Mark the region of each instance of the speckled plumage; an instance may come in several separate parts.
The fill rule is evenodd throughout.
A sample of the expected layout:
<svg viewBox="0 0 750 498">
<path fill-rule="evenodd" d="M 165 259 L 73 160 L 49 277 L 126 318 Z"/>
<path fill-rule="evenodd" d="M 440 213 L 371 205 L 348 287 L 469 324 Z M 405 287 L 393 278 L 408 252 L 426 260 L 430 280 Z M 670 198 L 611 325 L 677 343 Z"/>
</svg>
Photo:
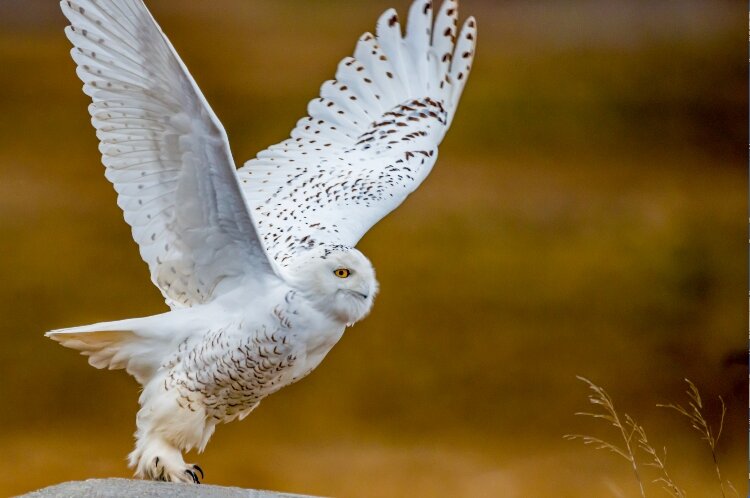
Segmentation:
<svg viewBox="0 0 750 498">
<path fill-rule="evenodd" d="M 457 3 L 450 0 L 443 2 L 432 33 L 432 1 L 423 0 L 412 3 L 404 39 L 395 10 L 390 9 L 381 16 L 377 24 L 377 37 L 369 33 L 362 35 L 352 57 L 347 57 L 339 64 L 335 79 L 322 84 L 319 98 L 308 104 L 309 116 L 300 120 L 288 139 L 261 152 L 238 171 L 241 184 L 268 253 L 284 267 L 298 253 L 318 245 L 339 244 L 354 246 L 370 227 L 399 205 L 428 175 L 437 158 L 437 149 L 453 117 L 473 61 L 476 27 L 474 19 L 469 18 L 457 33 Z"/>
<path fill-rule="evenodd" d="M 172 310 L 165 314 L 51 331 L 46 335 L 66 346 L 80 350 L 96 368 L 124 368 L 143 385 L 137 421 L 136 446 L 129 459 L 139 478 L 198 482 L 198 468 L 183 461 L 182 452 L 195 448 L 203 451 L 217 424 L 247 416 L 264 397 L 312 372 L 341 337 L 346 327 L 367 316 L 378 289 L 372 264 L 354 247 L 362 236 L 420 185 L 436 161 L 437 149 L 452 120 L 473 60 L 477 26 L 471 17 L 458 32 L 456 0 L 445 0 L 433 24 L 431 0 L 414 1 L 404 36 L 394 9 L 379 18 L 375 35 L 363 34 L 352 56 L 340 61 L 335 79 L 322 84 L 319 98 L 309 102 L 308 115 L 297 123 L 290 138 L 263 151 L 236 171 L 225 131 L 172 46 L 140 0 L 62 0 L 62 10 L 72 24 L 66 30 L 85 93 L 93 99 L 89 109 L 99 139 L 105 173 L 118 192 L 118 200 L 152 278 Z"/>
</svg>

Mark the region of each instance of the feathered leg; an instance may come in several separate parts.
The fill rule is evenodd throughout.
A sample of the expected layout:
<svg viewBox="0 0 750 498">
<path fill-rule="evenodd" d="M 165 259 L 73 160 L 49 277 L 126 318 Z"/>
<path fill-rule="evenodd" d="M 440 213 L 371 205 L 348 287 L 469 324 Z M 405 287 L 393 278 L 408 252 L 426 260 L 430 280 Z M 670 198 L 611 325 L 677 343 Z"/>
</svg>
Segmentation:
<svg viewBox="0 0 750 498">
<path fill-rule="evenodd" d="M 144 388 L 140 401 L 142 407 L 137 416 L 136 446 L 129 456 L 129 465 L 135 469 L 135 476 L 144 479 L 175 482 L 189 482 L 200 483 L 198 474 L 203 478 L 203 472 L 200 466 L 184 462 L 182 452 L 196 447 L 203 448 L 213 432 L 214 426 L 206 423 L 205 411 L 199 400 L 183 396 L 174 388 L 170 388 L 165 380 L 167 376 L 165 372 L 159 372 Z"/>
</svg>

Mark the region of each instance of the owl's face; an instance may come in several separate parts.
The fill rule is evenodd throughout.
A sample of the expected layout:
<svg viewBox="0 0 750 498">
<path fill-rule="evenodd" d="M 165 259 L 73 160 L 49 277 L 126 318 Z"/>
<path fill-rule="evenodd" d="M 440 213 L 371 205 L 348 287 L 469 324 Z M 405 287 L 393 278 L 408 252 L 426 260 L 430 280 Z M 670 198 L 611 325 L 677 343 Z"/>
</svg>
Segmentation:
<svg viewBox="0 0 750 498">
<path fill-rule="evenodd" d="M 342 248 L 334 250 L 324 250 L 292 269 L 291 278 L 296 281 L 298 288 L 304 289 L 309 299 L 314 302 L 319 309 L 346 324 L 350 325 L 364 318 L 370 312 L 378 286 L 373 267 L 367 258 L 358 250 L 351 248 Z"/>
</svg>

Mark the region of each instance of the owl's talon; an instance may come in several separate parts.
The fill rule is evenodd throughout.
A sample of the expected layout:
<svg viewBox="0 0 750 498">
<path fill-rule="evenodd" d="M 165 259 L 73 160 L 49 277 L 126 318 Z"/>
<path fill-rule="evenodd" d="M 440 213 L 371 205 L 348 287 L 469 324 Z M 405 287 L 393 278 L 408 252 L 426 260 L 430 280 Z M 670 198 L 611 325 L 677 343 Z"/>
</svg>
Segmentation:
<svg viewBox="0 0 750 498">
<path fill-rule="evenodd" d="M 193 469 L 198 471 L 200 473 L 201 477 L 201 479 L 203 479 L 205 478 L 204 473 L 202 469 L 199 465 L 195 464 L 193 465 Z"/>
<path fill-rule="evenodd" d="M 186 473 L 190 476 L 195 484 L 200 484 L 200 482 L 197 476 L 194 471 L 190 470 L 191 469 L 186 469 L 185 472 Z"/>
</svg>

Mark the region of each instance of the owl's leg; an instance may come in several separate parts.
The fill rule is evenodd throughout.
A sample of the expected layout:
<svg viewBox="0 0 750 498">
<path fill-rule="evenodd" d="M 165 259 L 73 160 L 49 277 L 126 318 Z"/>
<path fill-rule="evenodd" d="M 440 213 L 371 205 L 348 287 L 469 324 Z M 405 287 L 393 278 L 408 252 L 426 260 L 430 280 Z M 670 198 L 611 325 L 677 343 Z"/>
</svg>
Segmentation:
<svg viewBox="0 0 750 498">
<path fill-rule="evenodd" d="M 203 476 L 203 471 L 198 465 L 186 463 L 181 453 L 195 447 L 202 447 L 201 442 L 209 437 L 206 433 L 205 411 L 198 401 L 185 400 L 175 391 L 166 388 L 164 382 L 146 384 L 140 400 L 142 407 L 137 416 L 136 447 L 129 456 L 129 464 L 135 471 L 135 476 L 142 479 L 176 482 L 199 483 Z"/>
</svg>

